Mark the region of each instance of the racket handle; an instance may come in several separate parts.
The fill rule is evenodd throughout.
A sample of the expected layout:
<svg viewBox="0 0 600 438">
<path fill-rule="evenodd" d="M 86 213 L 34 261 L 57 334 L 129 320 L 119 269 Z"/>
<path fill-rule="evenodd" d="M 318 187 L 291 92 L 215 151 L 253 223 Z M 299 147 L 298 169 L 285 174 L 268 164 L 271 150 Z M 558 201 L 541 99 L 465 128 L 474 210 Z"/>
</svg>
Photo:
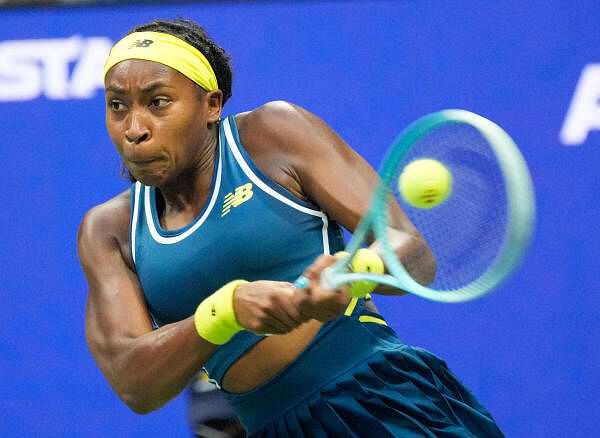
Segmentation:
<svg viewBox="0 0 600 438">
<path fill-rule="evenodd" d="M 330 290 L 334 290 L 335 288 L 333 283 L 331 280 L 332 269 L 331 268 L 327 268 L 322 271 L 320 278 L 320 287 L 323 289 Z"/>
<path fill-rule="evenodd" d="M 293 283 L 293 287 L 296 288 L 303 289 L 308 287 L 310 283 L 309 279 L 302 275 L 301 276 L 297 278 L 295 282 Z"/>
<path fill-rule="evenodd" d="M 333 290 L 333 284 L 330 279 L 330 268 L 326 268 L 321 274 L 320 280 L 320 284 L 321 288 Z M 293 283 L 293 287 L 302 289 L 308 287 L 310 283 L 309 279 L 302 275 Z"/>
</svg>

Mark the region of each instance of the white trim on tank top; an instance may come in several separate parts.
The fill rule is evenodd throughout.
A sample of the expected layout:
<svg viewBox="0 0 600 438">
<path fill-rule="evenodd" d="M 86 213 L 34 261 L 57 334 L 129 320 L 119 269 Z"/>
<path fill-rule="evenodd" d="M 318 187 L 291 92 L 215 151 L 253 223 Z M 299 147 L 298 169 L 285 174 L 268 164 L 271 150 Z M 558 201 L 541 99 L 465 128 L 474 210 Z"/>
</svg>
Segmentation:
<svg viewBox="0 0 600 438">
<path fill-rule="evenodd" d="M 297 210 L 310 215 L 320 217 L 323 222 L 322 232 L 323 244 L 323 251 L 325 255 L 330 253 L 328 233 L 328 219 L 326 214 L 322 211 L 311 209 L 295 202 L 281 194 L 269 186 L 256 175 L 245 161 L 239 149 L 232 132 L 229 119 L 227 118 L 222 121 L 227 142 L 238 164 L 243 171 L 254 184 L 266 193 L 283 203 Z"/>
<path fill-rule="evenodd" d="M 136 240 L 136 233 L 138 217 L 139 205 L 139 198 L 141 187 L 141 183 L 136 181 L 135 186 L 135 191 L 133 195 L 134 197 L 134 204 L 131 225 L 131 232 L 130 236 L 131 242 L 131 251 L 132 259 L 135 266 L 136 259 L 136 248 L 135 244 Z"/>
<path fill-rule="evenodd" d="M 228 119 L 224 119 L 223 122 L 226 139 L 235 159 L 242 170 L 254 184 L 266 193 L 283 203 L 303 213 L 315 216 L 320 217 L 323 223 L 322 229 L 323 251 L 324 254 L 329 254 L 330 250 L 328 232 L 328 217 L 324 212 L 308 208 L 289 199 L 276 191 L 265 183 L 253 172 L 244 159 L 240 152 L 231 130 L 230 124 Z M 151 235 L 156 242 L 163 244 L 174 244 L 184 239 L 198 229 L 205 221 L 212 210 L 217 199 L 221 181 L 222 163 L 222 139 L 219 139 L 219 159 L 215 184 L 209 205 L 200 219 L 191 227 L 183 233 L 176 236 L 161 236 L 157 231 L 151 209 L 150 190 L 148 186 L 144 186 L 146 220 Z M 131 229 L 132 249 L 132 257 L 135 265 L 135 235 L 139 205 L 139 194 L 142 184 L 136 181 L 136 187 L 133 217 Z"/>
<path fill-rule="evenodd" d="M 186 231 L 174 236 L 164 236 L 160 235 L 156 227 L 152 213 L 150 194 L 150 187 L 145 185 L 145 207 L 146 220 L 151 235 L 155 241 L 161 244 L 174 244 L 181 241 L 193 233 L 204 223 L 211 212 L 217 200 L 221 184 L 222 162 L 222 143 L 219 139 L 219 156 L 216 176 L 212 194 L 208 206 L 200 218 L 189 228 Z"/>
</svg>

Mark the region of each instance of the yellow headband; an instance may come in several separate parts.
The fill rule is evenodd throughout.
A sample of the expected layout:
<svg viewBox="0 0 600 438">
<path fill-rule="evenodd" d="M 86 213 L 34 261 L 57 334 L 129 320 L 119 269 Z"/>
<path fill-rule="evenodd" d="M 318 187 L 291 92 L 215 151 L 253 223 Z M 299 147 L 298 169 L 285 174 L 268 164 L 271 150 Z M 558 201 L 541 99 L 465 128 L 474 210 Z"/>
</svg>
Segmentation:
<svg viewBox="0 0 600 438">
<path fill-rule="evenodd" d="M 170 34 L 154 32 L 135 32 L 126 36 L 114 45 L 104 66 L 104 78 L 112 67 L 125 60 L 136 59 L 156 62 L 175 69 L 193 81 L 208 92 L 218 89 L 217 79 L 209 62 L 201 52 L 186 42 Z"/>
</svg>

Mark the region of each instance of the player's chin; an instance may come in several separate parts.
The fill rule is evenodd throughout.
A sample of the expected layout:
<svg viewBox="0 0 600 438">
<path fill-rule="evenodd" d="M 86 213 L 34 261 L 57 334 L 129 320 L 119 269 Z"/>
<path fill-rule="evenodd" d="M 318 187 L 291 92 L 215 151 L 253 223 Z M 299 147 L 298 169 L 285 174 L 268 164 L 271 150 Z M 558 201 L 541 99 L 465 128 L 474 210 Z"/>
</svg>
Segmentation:
<svg viewBox="0 0 600 438">
<path fill-rule="evenodd" d="M 164 168 L 156 166 L 151 166 L 147 164 L 141 165 L 134 164 L 129 167 L 129 172 L 139 182 L 147 186 L 159 187 L 165 184 L 168 180 L 169 172 Z"/>
</svg>

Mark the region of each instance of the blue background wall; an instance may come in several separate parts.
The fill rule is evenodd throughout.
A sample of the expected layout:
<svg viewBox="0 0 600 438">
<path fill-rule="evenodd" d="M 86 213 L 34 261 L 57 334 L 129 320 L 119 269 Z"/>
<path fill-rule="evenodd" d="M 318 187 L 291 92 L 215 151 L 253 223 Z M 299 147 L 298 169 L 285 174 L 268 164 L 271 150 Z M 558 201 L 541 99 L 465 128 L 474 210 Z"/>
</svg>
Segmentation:
<svg viewBox="0 0 600 438">
<path fill-rule="evenodd" d="M 0 13 L 0 121 L 2 192 L 0 263 L 0 286 L 3 308 L 0 329 L 0 436 L 187 436 L 185 397 L 180 397 L 161 410 L 142 418 L 130 412 L 115 396 L 88 353 L 82 332 L 86 285 L 76 257 L 76 231 L 85 211 L 128 187 L 119 176 L 119 160 L 105 131 L 103 92 L 93 86 L 100 83 L 104 49 L 134 25 L 159 17 L 185 16 L 199 21 L 231 54 L 235 71 L 234 94 L 224 113 L 245 111 L 273 99 L 285 99 L 301 105 L 321 116 L 376 167 L 394 136 L 415 117 L 451 106 L 475 111 L 499 123 L 513 136 L 530 165 L 537 191 L 538 225 L 534 242 L 522 269 L 498 291 L 478 301 L 457 305 L 434 304 L 414 297 L 382 298 L 376 301 L 405 343 L 421 345 L 441 355 L 494 415 L 508 437 L 595 436 L 600 417 L 596 402 L 600 398 L 599 345 L 600 336 L 598 260 L 600 256 L 598 181 L 600 128 L 600 79 L 592 64 L 600 62 L 599 7 L 596 0 L 564 1 L 416 1 L 234 2 L 162 6 L 61 9 L 5 10 Z M 571 128 L 592 126 L 584 141 L 559 137 L 579 82 L 578 100 L 572 106 Z M 590 76 L 580 82 L 581 73 L 587 65 Z"/>
</svg>

